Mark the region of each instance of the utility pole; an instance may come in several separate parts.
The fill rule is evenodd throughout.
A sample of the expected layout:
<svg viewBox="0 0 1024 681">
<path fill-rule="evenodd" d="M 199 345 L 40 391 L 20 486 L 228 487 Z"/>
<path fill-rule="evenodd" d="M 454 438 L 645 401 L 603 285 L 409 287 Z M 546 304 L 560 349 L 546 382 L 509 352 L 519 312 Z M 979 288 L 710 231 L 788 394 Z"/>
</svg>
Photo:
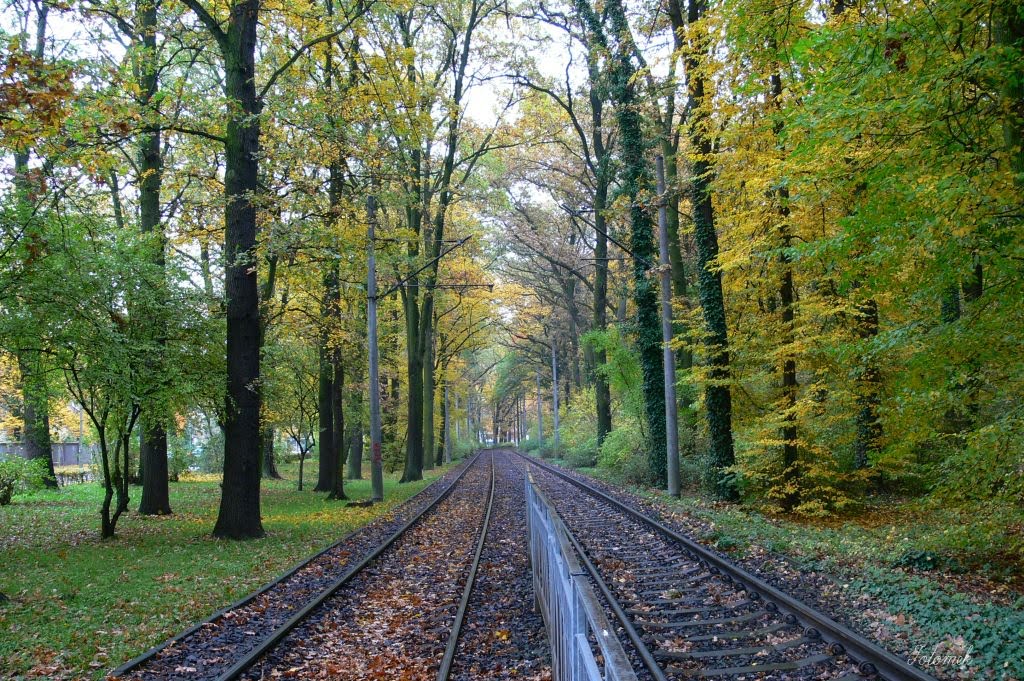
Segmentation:
<svg viewBox="0 0 1024 681">
<path fill-rule="evenodd" d="M 656 159 L 657 187 L 659 198 L 658 220 L 659 228 L 659 263 L 661 291 L 661 313 L 662 321 L 664 389 L 666 424 L 667 485 L 669 494 L 674 497 L 680 497 L 680 467 L 678 441 L 678 420 L 676 394 L 675 356 L 671 346 L 672 334 L 672 309 L 671 268 L 668 247 L 666 192 L 663 157 L 659 155 Z"/>
<path fill-rule="evenodd" d="M 368 225 L 368 277 L 367 286 L 368 308 L 369 382 L 372 498 L 374 502 L 383 501 L 382 447 L 382 432 L 380 406 L 379 363 L 378 351 L 377 292 L 375 255 L 376 197 L 368 196 L 366 202 Z"/>
<path fill-rule="evenodd" d="M 559 420 L 559 393 L 557 366 L 557 355 L 554 340 L 552 340 L 551 347 L 552 377 L 553 411 L 553 424 L 554 452 L 556 457 L 558 456 L 560 449 Z"/>
</svg>

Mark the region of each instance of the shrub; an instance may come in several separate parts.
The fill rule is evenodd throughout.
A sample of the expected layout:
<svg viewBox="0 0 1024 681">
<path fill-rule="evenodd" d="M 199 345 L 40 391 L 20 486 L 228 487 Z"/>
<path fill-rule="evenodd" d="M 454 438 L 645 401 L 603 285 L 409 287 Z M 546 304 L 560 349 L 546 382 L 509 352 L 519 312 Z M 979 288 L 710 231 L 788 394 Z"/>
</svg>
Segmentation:
<svg viewBox="0 0 1024 681">
<path fill-rule="evenodd" d="M 35 490 L 43 487 L 45 479 L 48 474 L 47 462 L 42 459 L 29 460 L 15 455 L 5 459 L 0 459 L 0 506 L 8 505 L 11 501 L 14 494 Z"/>
<path fill-rule="evenodd" d="M 601 447 L 598 462 L 599 466 L 610 470 L 628 482 L 647 485 L 650 481 L 650 473 L 647 459 L 644 450 L 644 438 L 642 432 L 637 424 L 627 422 L 613 429 L 606 437 Z"/>
<path fill-rule="evenodd" d="M 593 387 L 588 387 L 576 393 L 568 407 L 562 410 L 560 429 L 560 437 L 564 458 L 568 466 L 573 468 L 592 467 L 597 463 L 598 453 L 596 431 L 595 396 Z"/>
<path fill-rule="evenodd" d="M 452 459 L 453 461 L 464 458 L 472 454 L 479 446 L 475 441 L 469 438 L 461 438 L 457 439 L 453 437 L 452 440 Z"/>
<path fill-rule="evenodd" d="M 168 477 L 171 482 L 177 482 L 182 474 L 188 472 L 195 458 L 191 440 L 185 433 L 175 433 L 168 439 Z"/>
</svg>

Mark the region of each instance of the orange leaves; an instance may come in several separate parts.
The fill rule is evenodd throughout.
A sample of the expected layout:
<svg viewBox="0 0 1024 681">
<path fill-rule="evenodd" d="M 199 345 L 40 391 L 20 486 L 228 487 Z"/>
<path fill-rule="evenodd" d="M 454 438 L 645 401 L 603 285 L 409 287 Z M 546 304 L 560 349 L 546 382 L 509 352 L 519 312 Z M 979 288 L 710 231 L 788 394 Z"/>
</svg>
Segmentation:
<svg viewBox="0 0 1024 681">
<path fill-rule="evenodd" d="M 0 112 L 0 143 L 13 148 L 20 148 L 37 143 L 40 137 L 52 134 L 60 127 L 67 114 L 68 103 L 74 92 L 71 68 L 65 64 L 52 64 L 25 52 L 16 38 L 9 41 L 0 51 Z"/>
</svg>

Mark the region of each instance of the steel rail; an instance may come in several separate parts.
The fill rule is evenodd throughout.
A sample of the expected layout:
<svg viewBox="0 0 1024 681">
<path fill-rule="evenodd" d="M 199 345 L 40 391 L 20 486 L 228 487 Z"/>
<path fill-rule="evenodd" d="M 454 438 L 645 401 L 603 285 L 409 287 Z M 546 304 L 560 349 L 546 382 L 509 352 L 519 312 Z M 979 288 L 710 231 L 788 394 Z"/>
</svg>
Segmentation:
<svg viewBox="0 0 1024 681">
<path fill-rule="evenodd" d="M 868 640 L 853 630 L 764 581 L 691 539 L 682 535 L 656 520 L 627 505 L 594 486 L 580 480 L 549 464 L 517 452 L 520 456 L 537 466 L 576 486 L 653 529 L 681 546 L 703 564 L 714 568 L 733 579 L 736 587 L 749 593 L 757 593 L 764 598 L 774 602 L 779 608 L 791 614 L 806 627 L 809 633 L 818 634 L 834 653 L 845 652 L 858 661 L 858 672 L 866 676 L 877 674 L 888 681 L 937 681 L 934 677 Z M 610 603 L 613 599 L 606 593 Z"/>
<path fill-rule="evenodd" d="M 292 577 L 301 570 L 351 539 L 365 528 L 365 526 L 352 531 L 309 558 L 302 561 L 257 590 L 218 610 L 206 618 L 178 634 L 124 663 L 110 672 L 110 677 L 119 677 L 132 673 L 169 647 L 186 639 L 204 627 L 222 620 L 227 613 L 246 606 Z M 384 541 L 389 544 L 448 495 L 455 485 L 476 462 L 480 453 L 465 463 L 457 474 L 437 496 L 434 500 Z M 429 494 L 434 482 L 403 503 L 410 503 L 422 496 Z"/>
<path fill-rule="evenodd" d="M 494 461 L 494 452 L 490 451 L 490 487 L 487 506 L 479 538 L 473 559 L 456 615 L 451 630 L 445 652 L 440 665 L 437 676 L 437 681 L 447 681 L 451 672 L 457 649 L 458 640 L 468 607 L 477 572 L 489 529 L 494 497 L 495 484 Z"/>
</svg>

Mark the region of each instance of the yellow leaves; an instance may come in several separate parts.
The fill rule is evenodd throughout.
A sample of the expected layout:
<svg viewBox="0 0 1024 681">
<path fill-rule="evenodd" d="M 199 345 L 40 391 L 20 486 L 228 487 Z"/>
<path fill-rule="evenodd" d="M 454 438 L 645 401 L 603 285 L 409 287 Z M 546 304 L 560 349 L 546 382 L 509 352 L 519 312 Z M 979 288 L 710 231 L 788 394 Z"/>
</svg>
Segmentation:
<svg viewBox="0 0 1024 681">
<path fill-rule="evenodd" d="M 409 48 L 404 48 L 397 51 L 396 56 L 400 65 L 408 67 L 412 66 L 415 62 L 417 52 L 414 47 L 407 47 Z"/>
</svg>

